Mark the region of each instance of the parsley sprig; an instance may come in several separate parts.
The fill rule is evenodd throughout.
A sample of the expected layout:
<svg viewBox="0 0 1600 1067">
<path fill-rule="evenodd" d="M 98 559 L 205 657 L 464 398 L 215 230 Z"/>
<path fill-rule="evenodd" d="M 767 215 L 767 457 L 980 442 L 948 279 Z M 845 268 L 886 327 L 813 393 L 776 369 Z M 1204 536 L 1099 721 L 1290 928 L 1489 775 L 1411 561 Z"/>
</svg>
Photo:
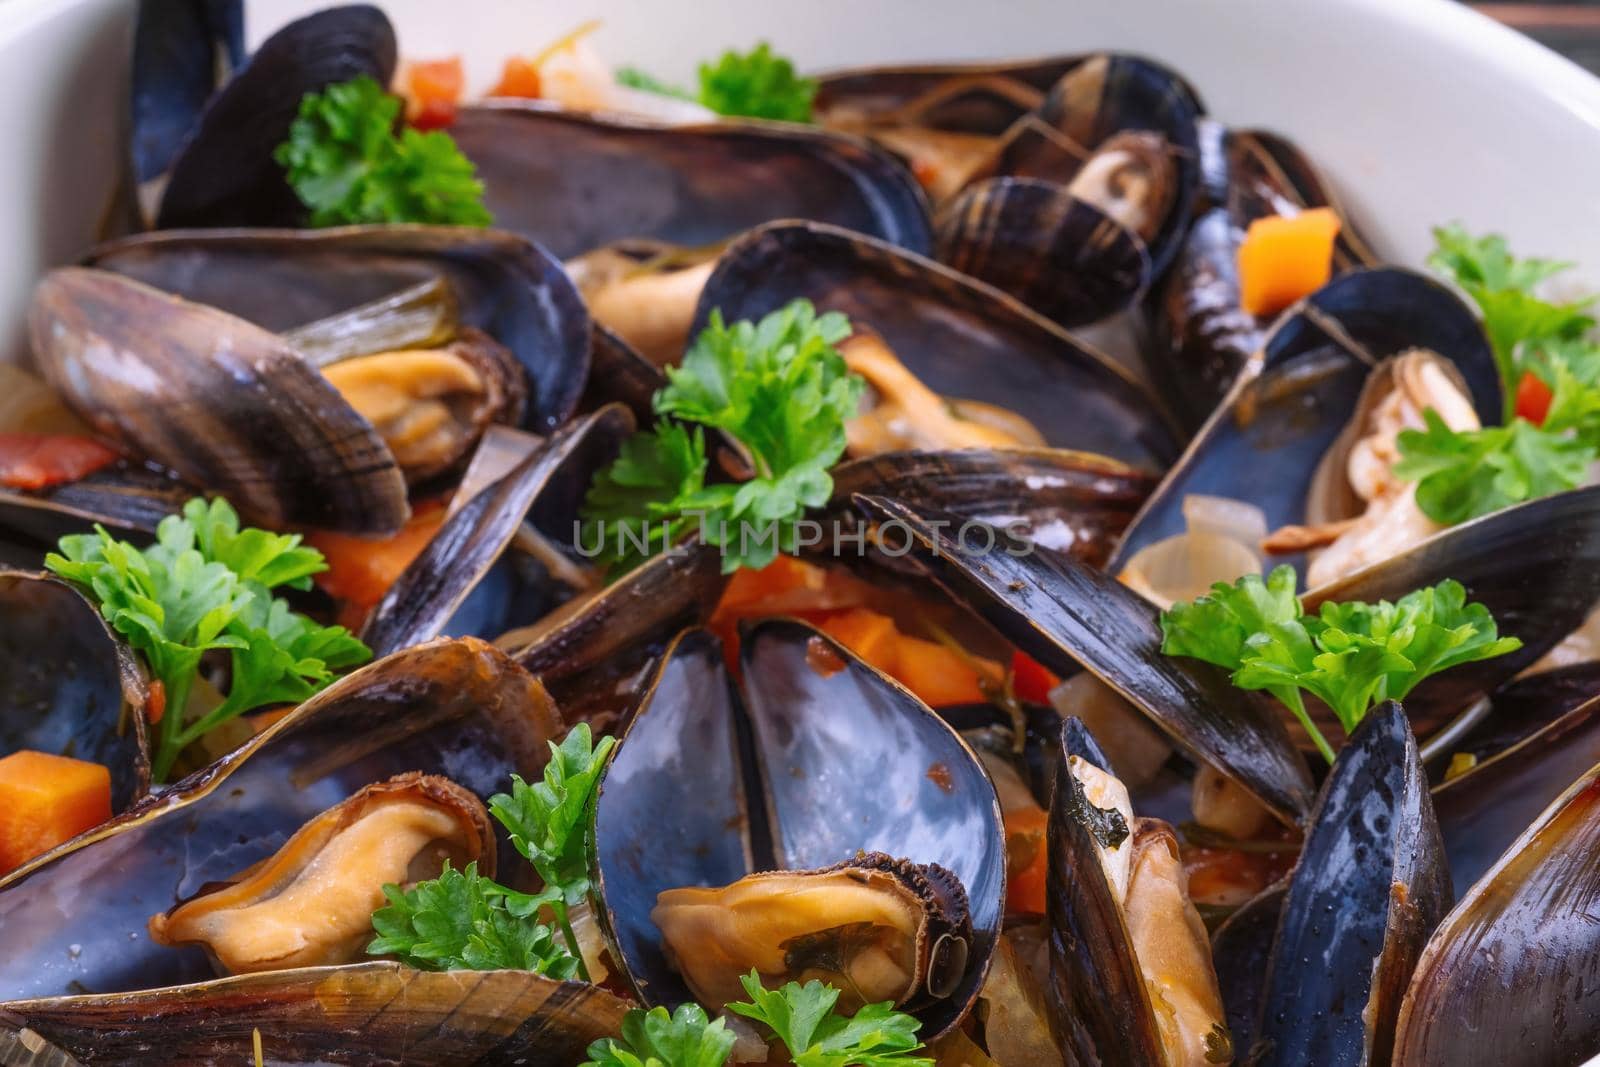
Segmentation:
<svg viewBox="0 0 1600 1067">
<path fill-rule="evenodd" d="M 813 107 L 818 85 L 816 80 L 799 76 L 790 60 L 774 52 L 766 41 L 749 52 L 726 51 L 715 63 L 705 62 L 698 67 L 699 93 L 693 94 L 665 83 L 638 68 L 626 67 L 617 70 L 616 79 L 619 84 L 660 94 L 694 100 L 720 115 L 808 123 L 813 120 Z"/>
<path fill-rule="evenodd" d="M 1407 594 L 1397 601 L 1324 603 L 1316 615 L 1304 614 L 1295 592 L 1297 579 L 1293 567 L 1279 566 L 1265 579 L 1251 574 L 1231 584 L 1220 583 L 1192 602 L 1180 602 L 1161 614 L 1163 653 L 1200 659 L 1229 669 L 1236 687 L 1271 692 L 1292 711 L 1330 764 L 1335 752 L 1309 716 L 1301 694 L 1309 693 L 1330 706 L 1347 734 L 1352 733 L 1371 708 L 1386 700 L 1403 700 L 1422 680 L 1458 665 L 1499 656 L 1522 647 L 1517 637 L 1498 637 L 1496 623 L 1485 605 L 1467 602 L 1464 587 L 1453 579 Z"/>
<path fill-rule="evenodd" d="M 840 991 L 813 979 L 802 985 L 792 981 L 775 990 L 766 990 L 754 969 L 740 980 L 750 1000 L 727 1004 L 727 1010 L 762 1023 L 786 1048 L 793 1067 L 933 1067 L 933 1059 L 915 1054 L 923 1047 L 916 1034 L 921 1024 L 913 1016 L 893 1010 L 890 1001 L 866 1005 L 851 1017 L 833 1011 Z M 688 1004 L 669 1017 L 664 1008 L 630 1011 L 624 1021 L 621 1038 L 604 1039 L 591 1044 L 584 1067 L 722 1067 L 735 1041 L 721 1019 L 710 1023 L 698 1005 Z"/>
<path fill-rule="evenodd" d="M 57 552 L 46 556 L 46 567 L 89 594 L 113 628 L 140 652 L 165 693 L 165 710 L 155 732 L 152 772 L 156 781 L 166 781 L 179 754 L 205 734 L 255 707 L 302 702 L 332 682 L 337 673 L 370 659 L 370 650 L 341 626 L 325 627 L 294 611 L 272 591 L 279 588 L 309 589 L 311 576 L 327 569 L 322 553 L 301 544 L 302 537 L 240 527 L 237 514 L 225 500 L 190 499 L 180 515 L 167 516 L 158 526 L 156 543 L 144 551 L 96 526 L 96 534 L 63 536 Z M 207 652 L 226 651 L 231 661 L 231 684 L 223 702 L 191 722 L 186 719 L 189 697 Z"/>
<path fill-rule="evenodd" d="M 1472 237 L 1457 225 L 1435 229 L 1436 248 L 1428 262 L 1453 280 L 1479 306 L 1501 378 L 1505 398 L 1504 425 L 1455 432 L 1432 410 L 1424 412 L 1425 429 L 1403 431 L 1396 440 L 1402 457 L 1395 467 L 1396 475 L 1417 483 L 1416 500 L 1422 511 L 1435 521 L 1449 526 L 1518 503 L 1577 487 L 1600 454 L 1600 345 L 1588 336 L 1595 324 L 1587 312 L 1593 298 L 1557 303 L 1539 297 L 1534 290 L 1572 265 L 1547 259 L 1513 257 L 1502 236 Z M 1542 413 L 1519 406 L 1518 396 L 1529 391 L 1548 397 Z"/>
<path fill-rule="evenodd" d="M 741 321 L 728 325 L 717 310 L 654 398 L 654 410 L 664 417 L 653 429 L 630 438 L 615 463 L 598 473 L 585 500 L 582 544 L 615 571 L 631 568 L 697 528 L 707 542 L 722 548 L 724 572 L 765 566 L 780 552 L 797 551 L 798 523 L 808 508 L 824 505 L 833 491 L 829 469 L 846 451 L 845 422 L 856 413 L 864 385 L 850 370 L 835 346 L 852 332 L 848 318 L 836 312 L 819 315 L 809 301 L 799 299 L 755 322 Z M 708 485 L 706 444 L 702 426 L 723 430 L 741 446 L 755 474 L 744 482 Z"/>
<path fill-rule="evenodd" d="M 482 202 L 484 189 L 471 162 L 460 152 L 450 135 L 442 131 L 423 132 L 408 126 L 395 131 L 402 103 L 369 76 L 364 75 L 303 96 L 287 141 L 277 148 L 273 158 L 286 169 L 288 182 L 308 209 L 313 227 L 370 223 L 421 223 L 475 226 L 488 226 L 493 220 Z"/>
<path fill-rule="evenodd" d="M 560 745 L 551 744 L 551 759 L 540 782 L 531 785 L 513 774 L 511 794 L 498 794 L 490 800 L 489 811 L 509 831 L 514 846 L 545 880 L 540 894 L 522 894 L 479 875 L 474 864 L 459 872 L 446 868 L 439 878 L 422 882 L 408 890 L 391 885 L 383 889 L 390 904 L 372 915 L 378 937 L 367 947 L 370 955 L 392 955 L 421 970 L 525 968 L 554 978 L 589 977 L 570 918 L 570 908 L 583 901 L 589 890 L 588 870 L 593 848 L 594 803 L 600 775 L 616 740 L 608 737 L 595 744 L 588 724 L 575 725 Z M 541 916 L 547 907 L 555 918 L 554 925 L 543 923 Z"/>
<path fill-rule="evenodd" d="M 459 871 L 447 864 L 441 875 L 405 891 L 393 884 L 383 887 L 390 904 L 372 914 L 372 924 L 379 936 L 367 947 L 371 955 L 395 955 L 400 961 L 421 971 L 523 969 L 558 979 L 572 978 L 577 972 L 579 959 L 555 938 L 554 931 L 529 912 L 518 915 L 507 903 L 522 896 L 478 874 L 476 862 Z"/>
</svg>

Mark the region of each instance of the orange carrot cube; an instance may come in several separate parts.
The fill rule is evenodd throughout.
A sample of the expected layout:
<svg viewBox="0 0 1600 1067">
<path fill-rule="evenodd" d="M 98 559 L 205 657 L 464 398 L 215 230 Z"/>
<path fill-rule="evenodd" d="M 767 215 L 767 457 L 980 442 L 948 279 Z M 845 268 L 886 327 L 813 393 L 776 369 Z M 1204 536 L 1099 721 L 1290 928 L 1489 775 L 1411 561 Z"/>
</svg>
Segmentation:
<svg viewBox="0 0 1600 1067">
<path fill-rule="evenodd" d="M 25 749 L 0 759 L 0 874 L 6 873 L 38 855 L 107 820 L 111 815 L 111 783 L 108 769 L 100 764 Z"/>
</svg>

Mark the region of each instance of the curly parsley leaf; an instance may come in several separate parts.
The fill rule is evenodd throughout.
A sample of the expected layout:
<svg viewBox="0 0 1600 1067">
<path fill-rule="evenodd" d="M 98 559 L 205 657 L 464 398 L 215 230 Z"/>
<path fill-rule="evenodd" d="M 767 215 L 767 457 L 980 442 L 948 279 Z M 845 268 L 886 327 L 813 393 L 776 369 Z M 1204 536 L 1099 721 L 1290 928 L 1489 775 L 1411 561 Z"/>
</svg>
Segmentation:
<svg viewBox="0 0 1600 1067">
<path fill-rule="evenodd" d="M 287 140 L 276 149 L 273 159 L 286 170 L 287 179 L 309 212 L 313 227 L 349 224 L 407 222 L 486 227 L 492 222 L 474 166 L 444 131 L 424 132 L 408 127 L 395 131 L 402 103 L 369 76 L 364 75 L 303 96 Z"/>
<path fill-rule="evenodd" d="M 338 672 L 369 660 L 371 652 L 343 627 L 324 627 L 295 612 L 272 592 L 280 586 L 302 587 L 307 577 L 326 568 L 320 552 L 301 546 L 301 537 L 240 528 L 237 513 L 221 498 L 208 503 L 197 498 L 159 524 L 156 543 L 143 551 L 98 527 L 95 534 L 66 536 L 45 566 L 89 595 L 111 626 L 139 652 L 164 690 L 167 710 L 157 728 L 151 773 L 164 782 L 181 751 L 205 734 L 244 712 L 267 705 L 303 701 L 332 682 Z M 231 687 L 222 704 L 190 722 L 184 714 L 205 653 L 223 649 L 231 657 Z"/>
<path fill-rule="evenodd" d="M 489 802 L 490 813 L 509 831 L 514 848 L 528 860 L 545 883 L 544 893 L 524 899 L 512 909 L 529 913 L 548 903 L 562 930 L 572 955 L 581 959 L 578 943 L 570 924 L 570 909 L 583 901 L 590 888 L 588 873 L 593 850 L 594 802 L 600 776 L 617 740 L 609 736 L 594 745 L 589 725 L 581 723 L 574 727 L 560 745 L 551 744 L 551 758 L 540 781 L 531 785 L 515 774 L 511 793 L 496 794 Z M 587 973 L 579 963 L 579 972 L 587 981 Z"/>
<path fill-rule="evenodd" d="M 765 1024 L 788 1049 L 794 1067 L 933 1067 L 932 1058 L 913 1055 L 923 1047 L 915 1034 L 921 1025 L 914 1017 L 894 1010 L 889 1002 L 867 1004 L 851 1018 L 833 1012 L 840 991 L 813 979 L 804 985 L 791 981 L 777 990 L 765 990 L 756 970 L 740 979 L 750 1000 L 727 1004 L 727 1010 Z"/>
<path fill-rule="evenodd" d="M 743 54 L 729 50 L 715 63 L 702 63 L 699 68 L 699 102 L 717 114 L 804 123 L 812 121 L 813 105 L 818 87 L 816 80 L 798 76 L 791 61 L 773 52 L 767 42 L 760 42 L 754 50 Z"/>
<path fill-rule="evenodd" d="M 1352 732 L 1372 707 L 1386 700 L 1402 700 L 1424 679 L 1461 664 L 1496 657 L 1522 647 L 1518 638 L 1501 636 L 1486 606 L 1467 602 L 1464 586 L 1452 580 L 1411 592 L 1397 601 L 1324 603 L 1317 615 L 1302 615 L 1294 596 L 1295 576 L 1291 567 L 1278 567 L 1265 583 L 1251 575 L 1230 586 L 1220 583 L 1192 604 L 1177 604 L 1161 615 L 1164 653 L 1197 657 L 1233 670 L 1232 682 L 1240 688 L 1269 691 L 1293 710 L 1331 764 L 1334 754 L 1304 709 L 1302 693 L 1309 693 L 1330 706 L 1347 733 Z"/>
<path fill-rule="evenodd" d="M 452 869 L 447 861 L 441 876 L 407 889 L 387 884 L 383 891 L 390 904 L 373 913 L 372 923 L 377 936 L 366 949 L 370 955 L 390 955 L 421 971 L 522 969 L 558 979 L 572 978 L 577 972 L 578 960 L 556 938 L 553 930 L 530 915 L 517 916 L 506 906 L 507 897 L 516 894 L 479 874 L 475 862 L 461 870 Z"/>
<path fill-rule="evenodd" d="M 754 323 L 745 320 L 728 325 L 715 310 L 678 367 L 668 369 L 668 384 L 653 398 L 656 412 L 683 422 L 721 429 L 741 447 L 755 474 L 740 484 L 705 485 L 707 467 L 703 435 L 663 421 L 653 432 L 633 437 L 613 465 L 598 474 L 586 499 L 583 541 L 613 565 L 638 563 L 698 527 L 707 542 L 722 548 L 724 572 L 767 565 L 778 552 L 797 549 L 799 524 L 807 509 L 825 504 L 832 492 L 831 467 L 846 451 L 845 424 L 856 412 L 864 385 L 850 370 L 835 346 L 852 332 L 847 318 L 837 313 L 818 315 L 809 301 L 797 300 Z"/>
<path fill-rule="evenodd" d="M 587 1050 L 589 1059 L 579 1067 L 723 1067 L 737 1038 L 721 1018 L 711 1023 L 699 1004 L 685 1003 L 669 1016 L 665 1008 L 657 1007 L 647 1012 L 639 1009 L 629 1010 L 622 1024 L 620 1038 L 607 1038 L 592 1043 Z"/>
<path fill-rule="evenodd" d="M 1518 418 L 1503 426 L 1464 431 L 1452 431 L 1433 409 L 1424 411 L 1425 430 L 1404 430 L 1396 438 L 1401 457 L 1393 468 L 1399 477 L 1415 482 L 1418 507 L 1435 522 L 1450 526 L 1516 504 L 1580 486 L 1596 453 L 1585 441 L 1562 428 L 1548 429 Z"/>
</svg>

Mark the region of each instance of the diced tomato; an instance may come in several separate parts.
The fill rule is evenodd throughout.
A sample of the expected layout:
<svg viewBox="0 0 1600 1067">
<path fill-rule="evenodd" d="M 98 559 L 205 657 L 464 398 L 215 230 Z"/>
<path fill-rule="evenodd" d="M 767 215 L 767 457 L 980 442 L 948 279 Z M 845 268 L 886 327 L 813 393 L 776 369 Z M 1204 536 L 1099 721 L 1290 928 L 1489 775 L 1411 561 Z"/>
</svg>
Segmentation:
<svg viewBox="0 0 1600 1067">
<path fill-rule="evenodd" d="M 1546 383 L 1530 371 L 1525 371 L 1518 385 L 1516 393 L 1515 414 L 1536 425 L 1542 425 L 1547 415 L 1553 399 L 1552 391 Z"/>
<path fill-rule="evenodd" d="M 13 489 L 36 490 L 78 480 L 117 461 L 118 454 L 97 440 L 85 436 L 65 434 L 0 433 L 0 484 Z"/>
<path fill-rule="evenodd" d="M 315 576 L 316 583 L 328 594 L 346 602 L 346 606 L 361 614 L 379 602 L 392 584 L 429 543 L 442 525 L 446 514 L 444 502 L 434 501 L 417 505 L 409 522 L 399 533 L 387 539 L 375 540 L 324 531 L 314 531 L 306 536 L 307 543 L 321 551 L 327 559 L 329 570 Z"/>
<path fill-rule="evenodd" d="M 1025 701 L 1041 704 L 1049 703 L 1049 692 L 1060 684 L 1060 678 L 1026 654 L 1018 650 L 1013 653 L 1012 661 L 1013 689 L 1016 696 Z"/>
<path fill-rule="evenodd" d="M 166 705 L 166 694 L 164 683 L 158 679 L 152 679 L 149 691 L 149 697 L 146 708 L 146 715 L 148 722 L 152 725 L 159 724 L 164 716 Z"/>
<path fill-rule="evenodd" d="M 1006 909 L 1008 914 L 1044 914 L 1046 910 L 1046 883 L 1048 864 L 1048 850 L 1046 846 L 1047 813 L 1039 807 L 1023 807 L 1004 813 L 1003 824 L 1007 855 L 1007 880 Z"/>
<path fill-rule="evenodd" d="M 488 95 L 495 97 L 510 97 L 536 99 L 541 96 L 541 83 L 538 69 L 533 62 L 526 58 L 514 56 L 506 60 L 500 80 Z"/>
<path fill-rule="evenodd" d="M 445 128 L 453 124 L 462 92 L 464 79 L 461 57 L 452 57 L 445 60 L 414 62 L 406 70 L 404 88 L 408 104 L 407 110 L 408 118 L 413 126 L 425 130 Z"/>
</svg>

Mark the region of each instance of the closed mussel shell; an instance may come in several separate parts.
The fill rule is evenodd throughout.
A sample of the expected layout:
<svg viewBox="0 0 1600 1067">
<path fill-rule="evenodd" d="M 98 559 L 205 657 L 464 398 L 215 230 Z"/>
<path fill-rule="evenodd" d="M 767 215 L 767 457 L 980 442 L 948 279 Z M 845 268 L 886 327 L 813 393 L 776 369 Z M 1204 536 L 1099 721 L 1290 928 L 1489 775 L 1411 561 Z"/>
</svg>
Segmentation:
<svg viewBox="0 0 1600 1067">
<path fill-rule="evenodd" d="M 1424 944 L 1452 902 L 1444 853 L 1416 745 L 1402 708 L 1391 702 L 1371 711 L 1343 750 L 1323 785 L 1296 868 L 1292 874 L 1264 983 L 1260 1015 L 1253 1031 L 1260 1065 L 1389 1063 L 1400 999 Z"/>
</svg>

